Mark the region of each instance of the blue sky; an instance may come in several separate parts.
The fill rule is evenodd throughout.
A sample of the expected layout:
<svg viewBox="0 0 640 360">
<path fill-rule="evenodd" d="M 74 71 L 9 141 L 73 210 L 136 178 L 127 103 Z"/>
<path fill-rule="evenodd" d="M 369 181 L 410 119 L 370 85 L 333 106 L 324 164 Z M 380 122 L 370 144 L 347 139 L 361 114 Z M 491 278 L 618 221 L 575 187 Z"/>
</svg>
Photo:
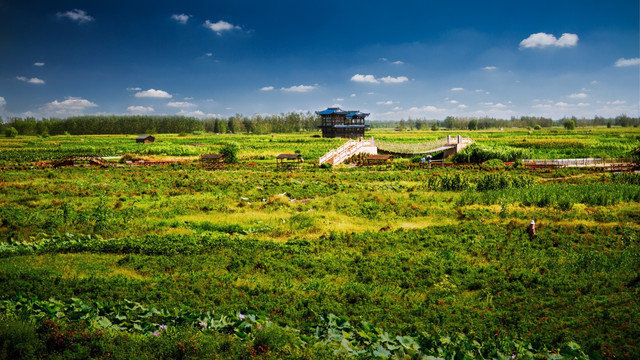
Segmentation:
<svg viewBox="0 0 640 360">
<path fill-rule="evenodd" d="M 371 120 L 396 120 L 412 118 L 442 119 L 447 116 L 486 116 L 507 118 L 526 114 L 546 117 L 640 115 L 640 47 L 639 2 L 634 0 L 584 1 L 332 1 L 121 1 L 56 1 L 0 0 L 0 116 L 64 117 L 82 114 L 181 114 L 201 117 L 262 114 L 321 110 L 332 105 L 369 112 Z"/>
</svg>

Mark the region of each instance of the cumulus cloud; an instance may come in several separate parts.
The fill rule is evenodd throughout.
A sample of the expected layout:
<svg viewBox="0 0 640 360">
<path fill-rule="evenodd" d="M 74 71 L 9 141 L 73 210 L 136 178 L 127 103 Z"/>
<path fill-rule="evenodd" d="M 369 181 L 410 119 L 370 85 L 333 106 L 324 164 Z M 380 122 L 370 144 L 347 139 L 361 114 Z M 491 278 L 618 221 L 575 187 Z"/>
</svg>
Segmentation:
<svg viewBox="0 0 640 360">
<path fill-rule="evenodd" d="M 32 65 L 36 66 L 41 67 L 45 65 L 45 63 L 43 62 L 36 62 Z"/>
<path fill-rule="evenodd" d="M 6 101 L 4 97 L 0 96 L 0 107 L 4 107 L 6 105 Z"/>
<path fill-rule="evenodd" d="M 274 90 L 274 86 L 265 86 L 267 87 L 263 87 L 259 90 L 262 91 L 272 91 Z"/>
<path fill-rule="evenodd" d="M 617 100 L 613 101 L 607 102 L 607 104 L 614 105 L 621 105 L 626 103 L 626 101 L 620 100 Z"/>
<path fill-rule="evenodd" d="M 33 84 L 45 84 L 45 81 L 41 79 L 37 78 L 29 78 L 29 79 L 23 76 L 17 76 L 16 79 L 21 81 Z"/>
<path fill-rule="evenodd" d="M 206 20 L 204 24 L 205 27 L 215 32 L 219 35 L 222 35 L 222 32 L 226 31 L 230 31 L 236 29 L 241 29 L 241 27 L 232 24 L 222 20 L 217 21 L 219 22 L 212 23 L 211 21 L 207 20 Z"/>
<path fill-rule="evenodd" d="M 176 113 L 176 115 L 178 115 L 191 117 L 206 118 L 214 118 L 218 117 L 219 118 L 223 116 L 220 114 L 205 113 L 201 110 L 197 110 L 189 111 L 183 109 Z M 225 109 L 230 110 L 230 107 Z"/>
<path fill-rule="evenodd" d="M 465 89 L 461 87 L 453 87 L 455 88 L 451 88 L 450 91 L 462 91 Z"/>
<path fill-rule="evenodd" d="M 356 74 L 349 79 L 354 82 L 367 83 L 372 83 L 376 84 L 381 82 L 386 83 L 401 83 L 406 82 L 409 80 L 406 76 L 402 76 L 396 77 L 387 76 L 380 78 L 376 78 L 375 76 L 370 74 L 366 75 Z"/>
<path fill-rule="evenodd" d="M 293 86 L 286 88 L 281 88 L 282 91 L 289 92 L 295 92 L 304 93 L 309 92 L 315 89 L 317 85 L 299 85 L 297 86 Z"/>
<path fill-rule="evenodd" d="M 91 22 L 95 20 L 92 16 L 89 16 L 86 12 L 86 11 L 78 9 L 74 9 L 69 11 L 62 13 L 64 12 L 58 12 L 57 15 L 58 18 L 67 18 L 73 21 L 77 22 L 81 24 Z"/>
<path fill-rule="evenodd" d="M 496 70 L 498 68 L 495 66 L 486 66 L 481 69 L 488 71 Z"/>
<path fill-rule="evenodd" d="M 137 92 L 134 97 L 143 98 L 172 98 L 172 95 L 163 90 L 149 89 L 149 90 Z"/>
<path fill-rule="evenodd" d="M 182 14 L 174 14 L 170 17 L 174 20 L 181 24 L 186 24 L 191 16 L 192 15 Z"/>
<path fill-rule="evenodd" d="M 56 100 L 41 107 L 40 111 L 44 114 L 48 115 L 63 116 L 67 116 L 78 115 L 83 113 L 85 109 L 92 107 L 97 107 L 98 105 L 88 100 L 77 97 L 69 97 L 65 100 L 61 101 Z"/>
<path fill-rule="evenodd" d="M 454 99 L 447 101 L 448 103 L 452 104 L 456 104 L 459 102 L 456 100 L 452 100 Z"/>
<path fill-rule="evenodd" d="M 508 107 L 507 106 L 501 103 L 498 103 L 490 106 L 493 108 L 500 109 L 504 108 Z"/>
<path fill-rule="evenodd" d="M 369 83 L 379 83 L 379 82 L 375 77 L 374 75 L 368 75 L 354 74 L 356 75 L 352 76 L 350 80 L 354 82 Z"/>
<path fill-rule="evenodd" d="M 337 99 L 333 99 L 333 101 L 341 102 L 344 101 L 344 98 L 335 98 Z"/>
<path fill-rule="evenodd" d="M 569 104 L 564 102 L 557 102 L 556 101 L 555 106 L 561 107 L 565 107 L 569 106 Z"/>
<path fill-rule="evenodd" d="M 377 101 L 376 104 L 381 105 L 393 105 L 394 103 L 393 101 L 389 100 L 387 101 Z"/>
<path fill-rule="evenodd" d="M 629 59 L 621 58 L 617 60 L 615 64 L 616 67 L 621 67 L 636 66 L 640 65 L 640 58 L 633 58 Z"/>
<path fill-rule="evenodd" d="M 567 97 L 574 99 L 582 99 L 587 97 L 588 95 L 585 93 L 575 93 L 570 95 Z"/>
<path fill-rule="evenodd" d="M 539 33 L 532 34 L 527 38 L 520 42 L 520 48 L 536 48 L 557 47 L 573 47 L 577 45 L 579 39 L 577 35 L 569 33 L 564 33 L 558 40 L 554 35 L 541 32 Z"/>
<path fill-rule="evenodd" d="M 170 102 L 166 105 L 170 107 L 181 108 L 195 107 L 197 105 L 189 102 Z"/>
<path fill-rule="evenodd" d="M 379 80 L 385 83 L 401 83 L 409 81 L 407 80 L 409 79 L 405 76 L 403 76 L 395 77 L 387 76 L 382 78 Z"/>
<path fill-rule="evenodd" d="M 461 109 L 465 109 L 469 107 L 468 106 L 464 104 L 459 104 L 461 105 L 456 106 Z"/>
<path fill-rule="evenodd" d="M 149 106 L 148 107 L 142 106 L 130 106 L 126 109 L 130 112 L 133 113 L 147 113 L 154 112 L 154 111 L 153 107 Z"/>
</svg>

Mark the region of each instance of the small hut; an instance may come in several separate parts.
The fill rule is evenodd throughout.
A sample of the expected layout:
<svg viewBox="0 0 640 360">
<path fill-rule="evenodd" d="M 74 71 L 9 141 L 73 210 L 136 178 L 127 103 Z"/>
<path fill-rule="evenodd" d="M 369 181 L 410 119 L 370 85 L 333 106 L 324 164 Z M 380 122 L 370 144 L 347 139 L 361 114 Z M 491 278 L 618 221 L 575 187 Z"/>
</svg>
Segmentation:
<svg viewBox="0 0 640 360">
<path fill-rule="evenodd" d="M 394 156 L 390 155 L 369 155 L 365 160 L 365 165 L 387 165 L 391 163 Z"/>
<path fill-rule="evenodd" d="M 154 137 L 150 135 L 141 135 L 137 137 L 136 138 L 136 143 L 152 143 L 155 141 L 155 137 Z"/>
<path fill-rule="evenodd" d="M 278 169 L 290 169 L 299 168 L 301 163 L 304 161 L 303 157 L 299 154 L 280 154 L 276 156 L 276 163 Z"/>
<path fill-rule="evenodd" d="M 204 154 L 200 156 L 200 163 L 202 167 L 216 168 L 220 168 L 224 166 L 224 162 L 225 156 L 222 154 Z"/>
</svg>

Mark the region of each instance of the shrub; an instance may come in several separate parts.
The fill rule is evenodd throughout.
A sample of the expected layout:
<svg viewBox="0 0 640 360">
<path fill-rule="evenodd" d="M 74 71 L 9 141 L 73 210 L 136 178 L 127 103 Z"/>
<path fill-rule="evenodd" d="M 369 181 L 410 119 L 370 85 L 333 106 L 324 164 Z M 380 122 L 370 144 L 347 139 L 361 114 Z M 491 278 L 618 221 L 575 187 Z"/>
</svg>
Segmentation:
<svg viewBox="0 0 640 360">
<path fill-rule="evenodd" d="M 536 130 L 540 130 L 542 129 L 541 125 L 537 124 L 536 124 L 533 129 Z"/>
<path fill-rule="evenodd" d="M 9 138 L 13 138 L 17 137 L 18 133 L 17 129 L 13 128 L 15 127 L 10 127 L 5 130 L 5 136 Z"/>
<path fill-rule="evenodd" d="M 238 161 L 237 154 L 239 150 L 239 146 L 237 143 L 233 142 L 229 142 L 225 144 L 221 150 L 220 153 L 225 156 L 225 162 L 230 164 L 239 162 Z"/>
<path fill-rule="evenodd" d="M 575 128 L 575 121 L 571 119 L 567 119 L 563 120 L 563 126 L 568 130 L 574 130 Z"/>
<path fill-rule="evenodd" d="M 504 162 L 502 160 L 498 159 L 492 159 L 487 161 L 482 164 L 482 167 L 489 170 L 501 170 L 505 168 Z"/>
<path fill-rule="evenodd" d="M 482 147 L 477 144 L 471 144 L 463 150 L 455 155 L 452 160 L 455 163 L 481 163 L 493 159 L 499 159 L 503 161 L 515 161 L 516 159 L 531 158 L 532 156 L 531 150 L 507 147 L 498 147 L 490 148 Z"/>
</svg>

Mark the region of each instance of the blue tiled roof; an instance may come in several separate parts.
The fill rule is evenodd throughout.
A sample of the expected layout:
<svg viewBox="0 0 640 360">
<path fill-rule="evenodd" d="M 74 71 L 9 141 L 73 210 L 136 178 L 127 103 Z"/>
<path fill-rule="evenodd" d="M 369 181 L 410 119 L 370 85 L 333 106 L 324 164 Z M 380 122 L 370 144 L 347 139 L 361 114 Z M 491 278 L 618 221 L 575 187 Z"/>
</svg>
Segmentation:
<svg viewBox="0 0 640 360">
<path fill-rule="evenodd" d="M 355 111 L 351 110 L 349 111 L 345 111 L 339 108 L 327 108 L 326 110 L 322 111 L 316 111 L 316 114 L 321 115 L 332 115 L 330 114 L 346 115 L 346 117 L 350 119 L 356 117 L 365 117 L 369 115 L 368 113 L 363 113 L 359 111 Z"/>
</svg>

